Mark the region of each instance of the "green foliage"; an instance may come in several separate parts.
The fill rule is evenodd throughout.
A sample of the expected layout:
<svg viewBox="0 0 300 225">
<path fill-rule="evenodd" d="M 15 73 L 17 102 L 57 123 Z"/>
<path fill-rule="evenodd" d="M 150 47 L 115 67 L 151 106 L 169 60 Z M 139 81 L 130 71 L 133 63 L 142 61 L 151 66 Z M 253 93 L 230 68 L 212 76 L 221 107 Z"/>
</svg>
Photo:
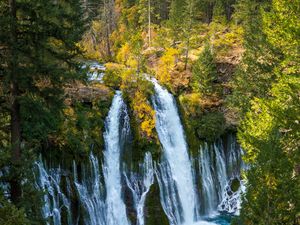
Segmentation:
<svg viewBox="0 0 300 225">
<path fill-rule="evenodd" d="M 92 102 L 86 104 L 84 103 L 74 102 L 74 104 L 67 107 L 64 111 L 65 119 L 60 128 L 58 132 L 52 137 L 55 141 L 51 155 L 57 152 L 60 154 L 58 155 L 64 154 L 64 158 L 68 159 L 73 160 L 74 158 L 81 162 L 81 156 L 88 156 L 91 149 L 96 152 L 100 152 L 104 147 L 103 135 L 104 129 L 104 122 L 110 107 L 113 95 L 107 95 L 106 97 L 96 98 L 92 100 Z"/>
<path fill-rule="evenodd" d="M 209 142 L 213 142 L 223 134 L 224 134 L 225 128 L 226 128 L 225 123 L 224 115 L 222 113 L 218 112 L 211 112 L 207 114 L 204 114 L 198 122 L 197 134 L 200 139 L 203 139 Z"/>
<path fill-rule="evenodd" d="M 239 140 L 246 153 L 244 160 L 252 165 L 246 173 L 247 181 L 247 192 L 243 201 L 240 220 L 245 224 L 298 224 L 300 208 L 300 178 L 299 174 L 300 148 L 300 107 L 299 92 L 300 88 L 299 65 L 299 51 L 294 48 L 300 40 L 296 37 L 299 30 L 299 24 L 294 19 L 299 16 L 299 4 L 288 1 L 278 1 L 274 0 L 265 7 L 260 9 L 260 33 L 256 33 L 258 42 L 253 46 L 247 46 L 252 55 L 251 60 L 244 64 L 247 69 L 247 76 L 251 78 L 247 88 L 245 84 L 240 90 L 248 93 L 247 98 L 251 100 L 245 108 L 247 112 L 238 133 Z M 257 49 L 257 56 L 261 57 L 254 60 L 254 49 Z M 252 5 L 247 1 L 243 3 L 248 7 Z M 276 23 L 272 20 L 276 19 Z"/>
<path fill-rule="evenodd" d="M 16 207 L 7 204 L 3 210 L 12 210 L 2 217 L 1 224 L 25 224 L 29 223 L 24 218 L 30 220 L 30 224 L 37 224 L 41 215 L 40 208 L 40 197 L 34 187 L 34 182 L 32 178 L 32 165 L 37 155 L 48 140 L 49 136 L 57 131 L 63 119 L 62 115 L 64 96 L 64 88 L 69 82 L 83 78 L 80 65 L 75 58 L 81 54 L 78 44 L 84 31 L 84 22 L 81 15 L 81 6 L 79 0 L 64 1 L 17 0 L 13 1 L 1 1 L 0 6 L 0 86 L 1 100 L 0 115 L 5 115 L 5 141 L 0 141 L 1 154 L 4 150 L 5 152 L 0 159 L 1 166 L 0 170 L 9 172 L 4 181 L 10 183 L 10 197 Z M 10 213 L 15 213 L 15 216 Z"/>
<path fill-rule="evenodd" d="M 106 64 L 106 70 L 103 79 L 104 84 L 115 89 L 119 89 L 121 85 L 122 81 L 121 75 L 123 67 L 116 64 Z"/>
<path fill-rule="evenodd" d="M 25 214 L 24 209 L 19 209 L 14 205 L 11 203 L 10 203 L 2 198 L 0 198 L 0 206 L 1 204 L 0 211 L 0 223 L 3 225 L 27 225 L 33 224 L 26 218 Z"/>
<path fill-rule="evenodd" d="M 42 202 L 42 193 L 36 190 L 35 183 L 35 178 L 33 175 L 32 164 L 36 159 L 36 155 L 37 149 L 26 149 L 21 157 L 22 164 L 17 165 L 13 167 L 11 165 L 11 157 L 10 148 L 2 148 L 0 152 L 0 166 L 2 174 L 0 178 L 1 185 L 0 188 L 0 220 L 1 224 L 11 224 L 15 225 L 22 224 L 31 224 L 29 225 L 41 224 L 43 219 L 41 214 Z M 11 179 L 16 177 L 22 181 L 21 186 L 23 192 L 22 197 L 17 204 L 11 202 L 7 195 L 9 192 L 8 186 Z"/>
<path fill-rule="evenodd" d="M 183 31 L 182 28 L 182 17 L 184 13 L 185 1 L 179 0 L 173 0 L 171 3 L 170 9 L 170 13 L 169 17 L 168 26 L 170 27 L 172 34 L 173 39 L 174 41 L 178 41 L 181 36 Z"/>
<path fill-rule="evenodd" d="M 244 42 L 245 52 L 242 61 L 239 65 L 233 80 L 233 95 L 229 97 L 229 100 L 233 106 L 238 107 L 241 118 L 250 108 L 250 102 L 254 97 L 262 98 L 267 97 L 273 81 L 277 80 L 277 76 L 274 72 L 274 68 L 282 56 L 281 52 L 276 49 L 276 46 L 272 46 L 269 42 L 263 29 L 262 19 L 262 15 L 261 13 L 264 8 L 268 9 L 269 5 L 268 1 L 256 1 L 242 0 L 237 6 L 238 12 L 236 17 L 241 19 L 243 21 L 244 35 Z"/>
<path fill-rule="evenodd" d="M 217 75 L 217 70 L 214 56 L 210 49 L 209 45 L 206 44 L 204 49 L 203 51 L 193 66 L 193 71 L 192 84 L 193 90 L 200 93 L 203 95 L 207 95 L 212 94 L 213 90 L 213 81 L 216 79 Z"/>
</svg>

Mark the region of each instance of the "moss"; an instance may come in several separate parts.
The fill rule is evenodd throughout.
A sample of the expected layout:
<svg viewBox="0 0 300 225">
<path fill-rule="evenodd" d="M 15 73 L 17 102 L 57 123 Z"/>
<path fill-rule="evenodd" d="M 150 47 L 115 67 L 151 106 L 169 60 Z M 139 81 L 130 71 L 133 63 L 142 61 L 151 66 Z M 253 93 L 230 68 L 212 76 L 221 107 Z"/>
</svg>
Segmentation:
<svg viewBox="0 0 300 225">
<path fill-rule="evenodd" d="M 147 225 L 167 225 L 170 223 L 169 222 L 160 203 L 160 198 L 159 187 L 157 183 L 156 183 L 152 185 L 150 190 L 146 199 L 145 206 L 145 216 L 146 214 L 145 223 Z"/>
<path fill-rule="evenodd" d="M 233 181 L 232 179 L 231 186 L 231 190 L 234 192 L 238 191 L 238 190 L 240 187 L 240 182 L 236 177 Z"/>
<path fill-rule="evenodd" d="M 180 117 L 182 122 L 186 138 L 189 148 L 190 153 L 195 156 L 198 152 L 199 147 L 201 143 L 201 141 L 197 136 L 197 130 L 196 130 L 198 122 L 198 118 L 202 113 L 202 111 L 199 103 L 194 104 L 190 102 L 191 99 L 189 95 L 182 95 L 176 99 Z"/>
</svg>

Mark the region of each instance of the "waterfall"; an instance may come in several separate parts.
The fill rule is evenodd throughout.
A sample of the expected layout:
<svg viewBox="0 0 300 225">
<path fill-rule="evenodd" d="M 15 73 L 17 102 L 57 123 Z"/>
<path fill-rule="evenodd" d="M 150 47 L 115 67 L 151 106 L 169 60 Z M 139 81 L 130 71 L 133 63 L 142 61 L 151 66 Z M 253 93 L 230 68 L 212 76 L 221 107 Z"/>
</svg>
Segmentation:
<svg viewBox="0 0 300 225">
<path fill-rule="evenodd" d="M 176 185 L 174 179 L 172 179 L 172 175 L 171 170 L 168 163 L 166 162 L 162 162 L 155 166 L 155 171 L 159 186 L 160 190 L 160 197 L 162 206 L 167 216 L 170 223 L 170 225 L 174 225 L 179 223 L 180 220 L 181 222 L 181 210 L 179 209 L 180 205 L 179 200 L 178 193 L 176 189 Z"/>
<path fill-rule="evenodd" d="M 221 201 L 223 197 L 224 197 L 225 187 L 228 181 L 228 178 L 226 170 L 226 164 L 224 150 L 223 146 L 219 147 L 215 144 L 213 146 L 215 151 L 216 161 L 216 174 L 218 182 L 217 187 L 218 187 L 219 201 Z"/>
<path fill-rule="evenodd" d="M 75 161 L 73 167 L 74 181 L 78 194 L 81 205 L 84 210 L 84 225 L 106 225 L 106 216 L 104 196 L 103 189 L 103 184 L 101 183 L 98 159 L 92 154 L 90 154 L 88 172 L 84 169 L 82 173 L 82 178 L 80 183 L 78 180 Z"/>
<path fill-rule="evenodd" d="M 187 145 L 174 97 L 165 89 L 158 84 L 156 80 L 152 79 L 154 85 L 155 93 L 152 97 L 152 103 L 156 113 L 156 128 L 163 151 L 160 161 L 153 161 L 150 152 L 145 153 L 144 161 L 138 164 L 137 170 L 126 169 L 126 165 L 122 161 L 122 155 L 130 130 L 128 113 L 121 92 L 117 91 L 114 97 L 105 122 L 103 164 L 99 163 L 98 157 L 91 153 L 86 163 L 77 164 L 73 161 L 73 172 L 68 170 L 72 165 L 63 170 L 59 167 L 48 169 L 41 160 L 35 162 L 36 172 L 36 187 L 43 192 L 44 205 L 42 209 L 42 214 L 47 225 L 76 225 L 80 224 L 91 225 L 131 225 L 127 215 L 127 210 L 123 197 L 125 184 L 132 195 L 133 205 L 136 212 L 136 225 L 145 225 L 145 215 L 144 210 L 146 202 L 146 197 L 149 192 L 155 176 L 158 183 L 161 206 L 167 217 L 170 225 L 195 225 L 230 224 L 229 220 L 223 218 L 219 215 L 223 213 L 239 214 L 241 199 L 241 194 L 245 192 L 244 184 L 240 179 L 240 169 L 245 166 L 241 160 L 242 152 L 233 136 L 228 135 L 228 139 L 219 140 L 212 144 L 206 144 L 199 148 L 198 155 L 190 159 Z"/>
<path fill-rule="evenodd" d="M 240 201 L 240 196 L 242 192 L 242 182 L 239 177 L 239 173 L 241 162 L 240 148 L 231 143 L 227 152 L 225 152 L 225 149 L 221 141 L 218 141 L 209 147 L 206 143 L 200 150 L 199 155 L 199 176 L 201 181 L 202 205 L 202 210 L 205 216 L 213 216 L 220 212 L 224 212 L 232 214 L 237 214 L 238 212 Z M 236 191 L 231 190 L 232 181 L 237 181 L 240 186 Z"/>
<path fill-rule="evenodd" d="M 218 201 L 216 186 L 214 179 L 213 172 L 213 166 L 208 146 L 206 143 L 203 148 L 200 149 L 199 166 L 200 176 L 202 185 L 203 203 L 204 207 L 205 205 L 204 212 L 207 215 L 212 215 L 216 213 L 216 208 Z"/>
<path fill-rule="evenodd" d="M 159 85 L 155 79 L 151 79 L 154 85 L 155 93 L 152 100 L 154 108 L 156 112 L 156 129 L 158 133 L 159 139 L 163 147 L 164 153 L 164 158 L 168 165 L 160 166 L 160 176 L 158 176 L 158 180 L 160 180 L 160 186 L 164 186 L 165 182 L 174 184 L 173 187 L 167 186 L 160 189 L 166 192 L 161 195 L 170 194 L 162 200 L 162 206 L 163 204 L 167 215 L 170 220 L 171 225 L 180 224 L 184 224 L 188 225 L 193 224 L 196 218 L 195 210 L 197 205 L 195 201 L 196 197 L 195 188 L 193 180 L 192 168 L 188 153 L 187 146 L 183 130 L 178 113 L 175 100 L 171 94 L 165 89 Z M 176 196 L 178 193 L 178 202 Z"/>
<path fill-rule="evenodd" d="M 151 155 L 148 151 L 145 155 L 144 162 L 143 164 L 140 164 L 140 168 L 142 175 L 140 178 L 137 173 L 131 172 L 130 175 L 126 175 L 126 173 L 124 173 L 126 178 L 126 182 L 132 193 L 134 202 L 135 209 L 137 213 L 137 225 L 143 225 L 145 224 L 144 213 L 144 207 L 147 193 L 149 192 L 151 186 L 154 182 L 154 177 L 153 166 L 152 157 Z"/>
<path fill-rule="evenodd" d="M 104 138 L 105 142 L 104 163 L 104 174 L 106 193 L 107 220 L 107 225 L 129 225 L 130 223 L 128 220 L 126 212 L 126 208 L 122 198 L 121 170 L 120 165 L 120 155 L 122 149 L 120 145 L 120 140 L 123 132 L 127 132 L 126 127 L 121 125 L 122 119 L 122 114 L 127 115 L 126 108 L 122 98 L 122 94 L 118 91 L 113 98 L 112 105 L 107 116 L 105 124 L 105 131 Z M 127 123 L 128 118 L 129 117 L 125 116 L 125 122 Z"/>
<path fill-rule="evenodd" d="M 49 221 L 45 224 L 50 225 L 50 224 L 57 225 L 62 225 L 61 219 L 63 210 L 66 210 L 67 214 L 67 224 L 72 225 L 71 208 L 71 203 L 69 199 L 63 192 L 60 187 L 61 177 L 61 170 L 59 167 L 56 169 L 51 169 L 47 170 L 43 163 L 41 159 L 35 163 L 37 170 L 38 175 L 36 179 L 36 185 L 37 189 L 44 192 L 43 200 L 44 204 L 42 210 L 42 215 L 46 221 Z"/>
<path fill-rule="evenodd" d="M 241 197 L 244 192 L 245 194 L 245 186 L 243 181 L 242 181 L 237 177 L 230 179 L 225 188 L 225 189 L 222 201 L 221 202 L 218 207 L 218 210 L 221 211 L 232 214 L 239 215 L 240 210 L 241 206 Z M 238 182 L 240 186 L 236 189 L 238 190 L 232 190 L 233 182 Z"/>
</svg>

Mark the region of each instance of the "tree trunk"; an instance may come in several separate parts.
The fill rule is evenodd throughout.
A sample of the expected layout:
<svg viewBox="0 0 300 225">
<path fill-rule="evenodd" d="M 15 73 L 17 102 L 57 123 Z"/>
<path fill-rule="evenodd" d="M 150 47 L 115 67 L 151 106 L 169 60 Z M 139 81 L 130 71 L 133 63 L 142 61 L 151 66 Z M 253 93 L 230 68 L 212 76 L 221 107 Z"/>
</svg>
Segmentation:
<svg viewBox="0 0 300 225">
<path fill-rule="evenodd" d="M 207 16 L 206 20 L 209 25 L 212 21 L 213 16 L 214 4 L 213 2 L 210 2 L 207 8 Z"/>
<path fill-rule="evenodd" d="M 231 4 L 227 2 L 225 6 L 226 16 L 227 21 L 230 21 L 232 15 L 233 9 L 232 5 Z"/>
<path fill-rule="evenodd" d="M 17 61 L 16 46 L 17 40 L 16 19 L 17 21 L 16 12 L 16 4 L 15 0 L 9 0 L 10 11 L 11 21 L 11 50 L 10 48 L 11 58 L 10 62 L 11 82 L 10 86 L 11 94 L 11 158 L 13 167 L 12 170 L 13 174 L 10 181 L 11 189 L 11 199 L 13 203 L 18 203 L 21 197 L 22 192 L 21 189 L 21 183 L 19 173 L 20 173 L 19 168 L 21 161 L 21 129 L 20 110 L 20 106 L 18 101 L 19 91 L 17 79 L 17 70 L 16 72 L 17 65 Z"/>
<path fill-rule="evenodd" d="M 111 7 L 111 2 L 107 0 L 105 0 L 104 3 L 104 16 L 106 24 L 105 26 L 105 30 L 106 48 L 106 55 L 110 60 L 112 57 L 110 41 L 110 36 L 113 24 L 112 26 L 112 22 Z"/>
<path fill-rule="evenodd" d="M 163 0 L 161 3 L 160 8 L 160 14 L 161 20 L 167 20 L 168 18 L 168 4 L 167 0 Z"/>
<path fill-rule="evenodd" d="M 188 60 L 189 55 L 190 41 L 190 36 L 188 36 L 187 40 L 186 51 L 185 60 L 185 64 L 184 69 L 187 70 Z"/>
<path fill-rule="evenodd" d="M 148 47 L 151 47 L 151 0 L 148 0 Z"/>
</svg>

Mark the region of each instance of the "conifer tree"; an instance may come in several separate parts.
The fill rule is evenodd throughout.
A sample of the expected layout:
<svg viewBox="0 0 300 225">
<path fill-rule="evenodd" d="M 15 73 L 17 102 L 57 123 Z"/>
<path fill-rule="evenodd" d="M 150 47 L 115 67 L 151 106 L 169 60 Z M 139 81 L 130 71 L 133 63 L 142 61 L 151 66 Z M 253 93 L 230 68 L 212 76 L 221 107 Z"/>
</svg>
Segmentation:
<svg viewBox="0 0 300 225">
<path fill-rule="evenodd" d="M 261 36 L 257 36 L 257 40 L 262 39 L 265 43 L 262 47 L 262 42 L 258 42 L 253 46 L 246 46 L 250 48 L 255 48 L 259 51 L 266 50 L 266 43 L 272 48 L 276 48 L 277 58 L 270 59 L 267 51 L 264 58 L 261 53 L 260 59 L 247 61 L 248 70 L 248 76 L 255 77 L 257 85 L 261 85 L 262 81 L 267 82 L 268 88 L 267 94 L 252 91 L 250 106 L 242 123 L 238 134 L 239 140 L 245 152 L 244 160 L 252 166 L 246 171 L 247 189 L 242 206 L 241 219 L 242 224 L 299 224 L 300 198 L 300 173 L 299 169 L 300 153 L 300 128 L 299 124 L 300 116 L 300 101 L 299 94 L 300 88 L 299 49 L 295 46 L 299 46 L 299 35 L 300 27 L 296 18 L 299 18 L 299 1 L 293 2 L 283 0 L 273 0 L 265 10 L 261 10 Z M 267 73 L 272 74 L 276 79 L 261 77 Z M 261 64 L 272 61 L 272 64 Z M 260 70 L 264 74 L 257 74 Z"/>
<path fill-rule="evenodd" d="M 83 32 L 83 22 L 82 18 L 80 0 L 61 1 L 29 0 L 11 0 L 7 3 L 1 2 L 0 37 L 1 55 L 1 73 L 0 80 L 3 103 L 6 107 L 1 108 L 1 114 L 6 114 L 10 129 L 6 138 L 10 138 L 10 143 L 0 147 L 8 149 L 5 165 L 10 165 L 6 182 L 10 183 L 10 198 L 18 208 L 30 203 L 37 204 L 29 200 L 25 201 L 26 193 L 22 191 L 26 185 L 30 186 L 31 170 L 33 153 L 40 149 L 42 141 L 47 141 L 48 135 L 57 130 L 62 115 L 64 87 L 68 82 L 79 79 L 80 66 L 75 59 L 80 53 L 77 43 L 80 39 Z M 25 209 L 28 217 L 33 211 L 30 207 Z"/>
<path fill-rule="evenodd" d="M 234 77 L 233 85 L 234 89 L 233 94 L 230 98 L 231 103 L 239 108 L 241 118 L 250 108 L 250 101 L 256 97 L 267 97 L 271 87 L 272 81 L 276 80 L 276 74 L 273 73 L 273 69 L 282 56 L 281 52 L 275 46 L 270 44 L 263 30 L 262 16 L 261 11 L 265 8 L 267 9 L 270 5 L 269 1 L 259 1 L 241 0 L 236 7 L 238 11 L 236 15 L 237 18 L 242 21 L 244 30 L 244 44 L 245 52 L 242 61 L 239 65 Z"/>
<path fill-rule="evenodd" d="M 207 95 L 212 93 L 212 84 L 214 79 L 215 81 L 217 74 L 217 70 L 215 62 L 215 58 L 208 44 L 206 44 L 203 51 L 193 66 L 192 73 L 193 71 L 192 83 L 192 87 L 194 91 L 199 92 L 203 95 Z"/>
<path fill-rule="evenodd" d="M 172 33 L 171 35 L 173 39 L 173 44 L 177 41 L 179 41 L 183 31 L 182 28 L 182 20 L 184 12 L 185 1 L 178 0 L 174 0 L 171 2 L 170 11 L 170 12 L 168 24 L 170 28 Z"/>
</svg>

